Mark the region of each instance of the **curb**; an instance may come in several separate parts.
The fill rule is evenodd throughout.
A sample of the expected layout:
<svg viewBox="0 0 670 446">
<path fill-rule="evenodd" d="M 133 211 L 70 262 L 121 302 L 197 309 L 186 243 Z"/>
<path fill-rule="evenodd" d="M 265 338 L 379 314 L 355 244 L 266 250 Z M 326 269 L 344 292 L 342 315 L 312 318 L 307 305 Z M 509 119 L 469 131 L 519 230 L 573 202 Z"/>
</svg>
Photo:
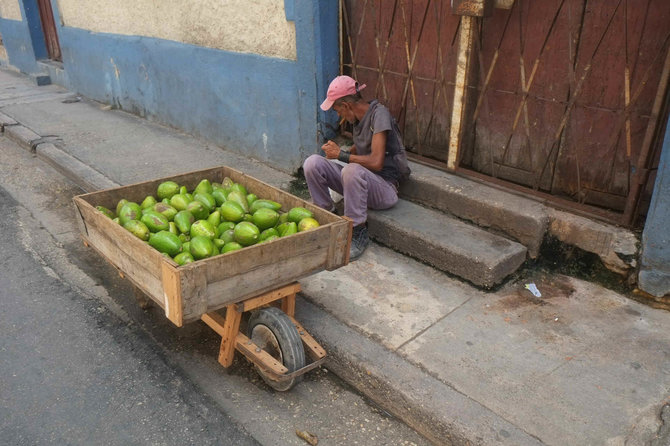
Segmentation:
<svg viewBox="0 0 670 446">
<path fill-rule="evenodd" d="M 9 138 L 27 150 L 32 152 L 37 144 L 42 140 L 42 137 L 28 128 L 18 123 L 16 124 L 7 126 L 4 130 L 4 134 Z"/>
<path fill-rule="evenodd" d="M 12 118 L 2 113 L 0 113 L 0 132 L 4 132 L 5 131 L 5 127 L 17 125 L 19 123 Z"/>
<path fill-rule="evenodd" d="M 36 150 L 37 156 L 49 164 L 66 177 L 86 192 L 91 192 L 111 188 L 116 188 L 121 186 L 99 172 L 63 151 L 51 143 L 42 143 L 37 145 Z"/>
<path fill-rule="evenodd" d="M 458 391 L 424 372 L 418 367 L 354 330 L 312 303 L 302 291 L 296 310 L 296 318 L 324 347 L 329 355 L 326 364 L 328 369 L 384 409 L 407 424 L 435 444 L 461 446 L 482 445 L 540 446 L 544 443 Z"/>
</svg>

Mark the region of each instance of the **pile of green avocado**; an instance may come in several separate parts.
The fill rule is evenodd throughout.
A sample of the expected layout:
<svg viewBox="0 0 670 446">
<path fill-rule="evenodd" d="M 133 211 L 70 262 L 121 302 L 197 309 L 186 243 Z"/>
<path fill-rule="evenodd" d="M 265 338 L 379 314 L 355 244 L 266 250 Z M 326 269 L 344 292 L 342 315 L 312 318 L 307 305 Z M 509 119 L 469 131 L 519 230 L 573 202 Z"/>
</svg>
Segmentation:
<svg viewBox="0 0 670 446">
<path fill-rule="evenodd" d="M 319 223 L 310 211 L 302 207 L 295 207 L 286 212 L 281 212 L 281 204 L 271 200 L 261 199 L 246 190 L 245 186 L 226 177 L 222 183 L 213 183 L 206 179 L 201 180 L 192 193 L 172 180 L 163 182 L 157 187 L 156 196 L 147 196 L 140 204 L 123 199 L 119 201 L 114 212 L 103 206 L 95 206 L 98 210 L 159 251 L 171 257 L 180 265 L 261 243 L 269 242 L 288 235 L 318 227 Z"/>
</svg>

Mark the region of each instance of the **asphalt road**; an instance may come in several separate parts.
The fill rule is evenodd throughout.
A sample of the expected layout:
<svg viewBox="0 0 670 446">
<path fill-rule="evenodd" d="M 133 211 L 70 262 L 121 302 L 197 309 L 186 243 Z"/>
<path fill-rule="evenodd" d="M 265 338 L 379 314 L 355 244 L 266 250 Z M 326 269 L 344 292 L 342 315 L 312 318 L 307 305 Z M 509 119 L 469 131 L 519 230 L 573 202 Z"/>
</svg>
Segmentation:
<svg viewBox="0 0 670 446">
<path fill-rule="evenodd" d="M 325 369 L 311 371 L 291 392 L 278 393 L 269 388 L 243 358 L 237 357 L 229 375 L 216 362 L 220 337 L 200 321 L 178 329 L 169 322 L 160 308 L 142 310 L 135 302 L 131 285 L 119 277 L 115 269 L 80 241 L 71 197 L 83 193 L 49 166 L 0 135 L 0 328 L 0 445 L 72 444 L 77 445 L 174 445 L 197 444 L 236 445 L 307 445 L 295 432 L 306 431 L 318 436 L 320 445 L 428 445 L 427 441 L 402 423 L 372 405 Z"/>
<path fill-rule="evenodd" d="M 0 259 L 0 334 L 0 395 L 0 435 L 3 444 L 25 445 L 30 444 L 223 444 L 249 445 L 258 444 L 247 432 L 219 410 L 211 399 L 194 389 L 192 384 L 182 378 L 161 359 L 161 355 L 138 329 L 109 316 L 106 309 L 97 302 L 81 295 L 60 280 L 51 269 L 29 252 L 23 244 L 25 227 L 20 227 L 19 204 L 0 188 L 0 244 L 3 253 Z"/>
</svg>

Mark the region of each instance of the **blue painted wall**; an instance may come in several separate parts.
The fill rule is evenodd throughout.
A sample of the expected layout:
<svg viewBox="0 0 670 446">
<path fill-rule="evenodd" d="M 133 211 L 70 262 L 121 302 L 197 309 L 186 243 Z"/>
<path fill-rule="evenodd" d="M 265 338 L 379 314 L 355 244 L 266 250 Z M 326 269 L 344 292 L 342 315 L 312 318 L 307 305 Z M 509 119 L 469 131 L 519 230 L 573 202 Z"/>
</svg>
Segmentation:
<svg viewBox="0 0 670 446">
<path fill-rule="evenodd" d="M 652 198 L 645 225 L 642 238 L 642 252 L 640 260 L 640 271 L 638 279 L 639 288 L 652 295 L 660 297 L 670 293 L 670 161 L 670 119 L 666 130 Z"/>
<path fill-rule="evenodd" d="M 320 147 L 325 121 L 334 124 L 334 116 L 324 114 L 318 107 L 325 94 L 329 81 L 339 73 L 338 0 L 285 0 L 286 18 L 295 20 L 297 57 L 295 61 L 249 54 L 244 54 L 206 48 L 159 39 L 90 32 L 85 30 L 61 26 L 57 2 L 52 2 L 60 41 L 68 88 L 92 98 L 202 137 L 226 148 L 272 164 L 286 171 L 293 172 L 301 166 L 303 160 Z M 16 22 L 1 20 L 0 25 L 11 64 L 28 73 L 37 72 L 35 60 L 45 57 L 44 39 L 40 29 L 34 29 L 34 20 Z M 36 0 L 20 0 L 27 17 L 35 16 Z"/>
<path fill-rule="evenodd" d="M 25 22 L 0 18 L 0 32 L 3 38 L 3 44 L 7 52 L 7 56 L 10 64 L 25 73 L 35 73 L 37 66 L 32 46 L 30 34 Z"/>
</svg>

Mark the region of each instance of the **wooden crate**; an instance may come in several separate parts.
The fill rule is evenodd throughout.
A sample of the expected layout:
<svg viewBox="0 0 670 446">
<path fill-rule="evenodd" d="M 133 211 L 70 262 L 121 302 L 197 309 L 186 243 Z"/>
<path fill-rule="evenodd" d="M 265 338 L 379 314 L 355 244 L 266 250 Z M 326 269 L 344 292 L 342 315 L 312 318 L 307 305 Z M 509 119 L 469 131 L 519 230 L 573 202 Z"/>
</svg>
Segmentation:
<svg viewBox="0 0 670 446">
<path fill-rule="evenodd" d="M 335 269 L 348 263 L 351 234 L 351 221 L 328 212 L 308 202 L 228 167 L 222 166 L 77 196 L 73 198 L 79 219 L 81 232 L 86 243 L 95 249 L 137 287 L 164 309 L 168 319 L 178 326 L 200 319 L 202 315 L 282 286 L 315 272 Z M 181 266 L 136 237 L 94 208 L 100 205 L 113 209 L 121 198 L 139 203 L 148 195 L 155 195 L 157 187 L 163 181 L 172 180 L 192 191 L 201 179 L 208 179 L 212 182 L 222 182 L 226 176 L 241 184 L 259 197 L 276 201 L 282 204 L 282 210 L 287 211 L 292 207 L 301 206 L 310 210 L 321 224 L 318 228 Z"/>
</svg>

